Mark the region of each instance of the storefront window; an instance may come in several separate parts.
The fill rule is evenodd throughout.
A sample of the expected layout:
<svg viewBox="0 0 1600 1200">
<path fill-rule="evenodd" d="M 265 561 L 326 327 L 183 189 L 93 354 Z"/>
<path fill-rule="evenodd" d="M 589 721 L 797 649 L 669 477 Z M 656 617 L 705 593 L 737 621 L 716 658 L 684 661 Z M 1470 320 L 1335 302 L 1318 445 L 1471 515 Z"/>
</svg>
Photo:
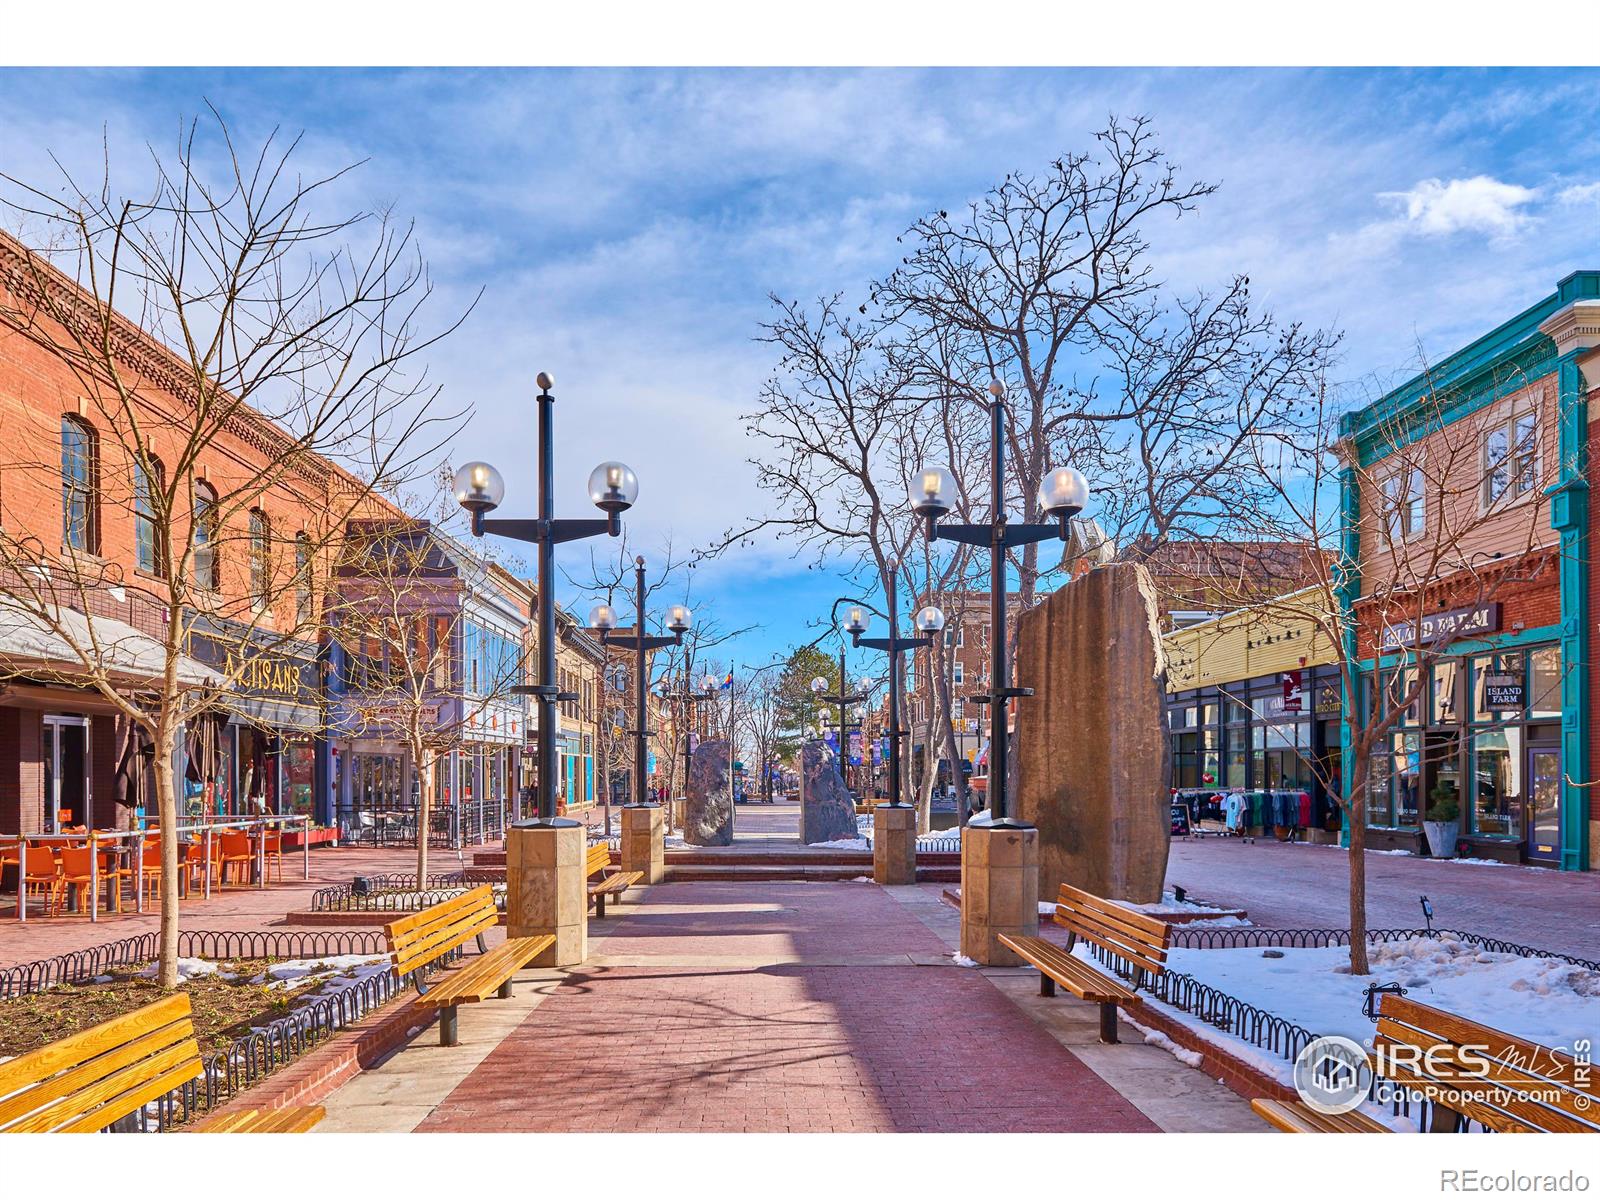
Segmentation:
<svg viewBox="0 0 1600 1200">
<path fill-rule="evenodd" d="M 1249 732 L 1246 726 L 1229 726 L 1226 732 L 1227 750 L 1226 772 L 1225 785 L 1230 788 L 1242 788 L 1246 786 L 1246 768 Z"/>
<path fill-rule="evenodd" d="M 1460 715 L 1458 692 L 1459 662 L 1454 659 L 1445 659 L 1434 666 L 1432 674 L 1431 722 L 1435 726 L 1458 724 Z"/>
<path fill-rule="evenodd" d="M 1520 652 L 1505 652 L 1498 654 L 1477 656 L 1472 659 L 1473 679 L 1473 721 L 1483 723 L 1509 720 L 1518 714 L 1508 711 L 1496 711 L 1489 707 L 1486 685 L 1486 678 L 1492 674 L 1521 674 L 1522 664 Z"/>
<path fill-rule="evenodd" d="M 1393 736 L 1393 763 L 1394 825 L 1415 827 L 1418 823 L 1422 775 L 1421 750 L 1421 736 L 1416 734 L 1402 734 Z"/>
<path fill-rule="evenodd" d="M 1529 692 L 1530 698 L 1529 717 L 1560 717 L 1562 708 L 1561 697 L 1561 654 L 1558 647 L 1551 646 L 1532 650 L 1529 655 Z"/>
<path fill-rule="evenodd" d="M 1472 831 L 1480 834 L 1521 838 L 1522 834 L 1522 729 L 1511 727 L 1479 732 L 1473 736 L 1473 787 L 1474 791 Z"/>
<path fill-rule="evenodd" d="M 1391 763 L 1388 754 L 1376 753 L 1371 757 L 1367 786 L 1367 824 L 1371 826 L 1390 826 L 1394 824 L 1394 815 L 1390 783 Z"/>
</svg>

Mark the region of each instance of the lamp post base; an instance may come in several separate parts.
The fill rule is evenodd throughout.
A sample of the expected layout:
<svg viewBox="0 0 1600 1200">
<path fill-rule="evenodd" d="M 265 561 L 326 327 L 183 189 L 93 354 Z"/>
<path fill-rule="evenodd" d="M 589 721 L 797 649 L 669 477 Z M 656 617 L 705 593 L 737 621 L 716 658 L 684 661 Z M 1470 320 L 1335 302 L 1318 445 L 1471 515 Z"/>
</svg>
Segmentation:
<svg viewBox="0 0 1600 1200">
<path fill-rule="evenodd" d="M 874 881 L 881 885 L 908 885 L 916 883 L 916 810 L 912 807 L 883 804 L 874 809 L 873 864 Z"/>
<path fill-rule="evenodd" d="M 621 867 L 624 872 L 637 872 L 642 876 L 641 882 L 649 884 L 659 883 L 664 875 L 664 838 L 665 812 L 658 804 L 624 806 L 622 813 L 621 846 Z"/>
<path fill-rule="evenodd" d="M 1030 826 L 968 824 L 962 836 L 961 953 L 985 966 L 1022 966 L 1021 958 L 999 942 L 1000 935 L 1038 936 L 1038 831 Z"/>
<path fill-rule="evenodd" d="M 581 964 L 587 956 L 586 838 L 582 824 L 561 817 L 550 821 L 518 823 L 507 835 L 507 938 L 554 935 L 555 944 L 533 960 L 532 965 L 561 967 Z"/>
</svg>

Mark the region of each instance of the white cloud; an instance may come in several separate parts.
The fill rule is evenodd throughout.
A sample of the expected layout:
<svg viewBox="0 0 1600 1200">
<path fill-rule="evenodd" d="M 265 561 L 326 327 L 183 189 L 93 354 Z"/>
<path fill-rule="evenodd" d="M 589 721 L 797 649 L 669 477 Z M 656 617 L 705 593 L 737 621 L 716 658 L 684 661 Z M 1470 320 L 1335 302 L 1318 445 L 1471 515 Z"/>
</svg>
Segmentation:
<svg viewBox="0 0 1600 1200">
<path fill-rule="evenodd" d="M 1404 225 L 1410 231 L 1426 236 L 1443 236 L 1463 232 L 1477 232 L 1503 238 L 1514 233 L 1528 220 L 1522 209 L 1537 197 L 1537 191 L 1482 175 L 1445 181 L 1436 178 L 1424 179 L 1407 191 L 1379 193 L 1379 199 L 1402 208 Z"/>
<path fill-rule="evenodd" d="M 1560 203 L 1568 205 L 1600 204 L 1600 182 L 1569 186 L 1565 188 L 1558 194 L 1557 198 Z"/>
</svg>

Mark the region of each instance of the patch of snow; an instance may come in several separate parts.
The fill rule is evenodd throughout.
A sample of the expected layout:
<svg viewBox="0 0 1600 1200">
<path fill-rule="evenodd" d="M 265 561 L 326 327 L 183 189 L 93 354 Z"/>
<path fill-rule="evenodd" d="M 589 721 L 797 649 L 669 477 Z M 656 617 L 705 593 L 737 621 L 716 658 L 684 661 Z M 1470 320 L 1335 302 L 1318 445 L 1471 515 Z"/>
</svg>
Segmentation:
<svg viewBox="0 0 1600 1200">
<path fill-rule="evenodd" d="M 96 983 L 108 983 L 114 981 L 114 976 L 108 974 L 106 975 L 98 975 L 92 978 L 91 982 Z"/>
<path fill-rule="evenodd" d="M 1370 977 L 1350 976 L 1348 948 L 1281 948 L 1282 957 L 1266 958 L 1259 947 L 1204 950 L 1176 947 L 1169 954 L 1168 967 L 1191 975 L 1235 997 L 1291 1021 L 1318 1035 L 1340 1034 L 1366 1044 L 1375 1028 L 1361 1013 L 1365 988 L 1372 983 L 1399 983 L 1411 998 L 1572 1054 L 1575 1044 L 1600 1030 L 1600 973 L 1554 959 L 1491 952 L 1465 940 L 1442 935 L 1374 945 L 1369 949 Z M 1286 1079 L 1290 1064 L 1279 1060 Z"/>
<path fill-rule="evenodd" d="M 254 978 L 250 982 L 284 990 L 293 990 L 311 983 L 325 982 L 352 972 L 349 984 L 374 973 L 381 973 L 390 967 L 388 955 L 363 955 L 351 954 L 305 959 L 289 960 L 269 966 L 265 973 Z"/>
<path fill-rule="evenodd" d="M 1142 1034 L 1145 1043 L 1165 1050 L 1187 1066 L 1198 1069 L 1202 1067 L 1203 1057 L 1199 1052 L 1186 1049 L 1175 1042 L 1165 1034 L 1157 1030 L 1147 1028 L 1123 1013 L 1122 1017 Z"/>
<path fill-rule="evenodd" d="M 872 876 L 857 876 L 847 881 L 849 882 L 864 883 L 871 883 L 876 882 Z"/>
<path fill-rule="evenodd" d="M 1148 903 L 1130 903 L 1123 901 L 1117 901 L 1129 908 L 1150 914 L 1173 913 L 1203 913 L 1220 911 L 1217 905 L 1204 904 L 1188 899 L 1178 900 L 1174 891 L 1169 889 L 1163 892 L 1161 901 Z"/>
<path fill-rule="evenodd" d="M 975 960 L 959 952 L 955 952 L 950 955 L 955 966 L 966 968 L 975 968 L 981 965 Z"/>
<path fill-rule="evenodd" d="M 871 845 L 868 839 L 859 837 L 852 839 L 842 839 L 808 844 L 814 848 L 854 850 L 871 850 Z"/>
<path fill-rule="evenodd" d="M 1037 907 L 1040 916 L 1054 916 L 1056 908 L 1055 903 L 1046 901 L 1039 901 Z M 959 888 L 955 894 L 959 895 Z"/>
<path fill-rule="evenodd" d="M 1253 927 L 1253 922 L 1246 918 L 1242 918 L 1232 915 L 1218 916 L 1183 922 L 1174 926 L 1177 930 L 1189 929 Z"/>
</svg>

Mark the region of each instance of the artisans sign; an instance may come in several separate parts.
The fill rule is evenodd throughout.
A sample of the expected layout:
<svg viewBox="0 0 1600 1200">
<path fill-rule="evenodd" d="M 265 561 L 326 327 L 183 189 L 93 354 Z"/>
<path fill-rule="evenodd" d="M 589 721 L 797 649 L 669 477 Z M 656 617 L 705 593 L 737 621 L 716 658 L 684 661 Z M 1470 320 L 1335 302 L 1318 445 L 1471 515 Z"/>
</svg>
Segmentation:
<svg viewBox="0 0 1600 1200">
<path fill-rule="evenodd" d="M 1499 603 L 1487 603 L 1475 606 L 1448 610 L 1424 616 L 1419 624 L 1414 621 L 1398 621 L 1385 627 L 1380 638 L 1380 648 L 1385 650 L 1418 645 L 1433 645 L 1461 638 L 1499 631 L 1501 623 L 1501 607 Z"/>
<path fill-rule="evenodd" d="M 228 682 L 228 692 L 238 696 L 285 701 L 292 703 L 314 703 L 317 695 L 317 667 L 314 659 L 286 653 L 278 649 L 253 645 L 248 642 L 196 633 L 190 634 L 191 651 L 196 658 L 222 673 Z"/>
</svg>

